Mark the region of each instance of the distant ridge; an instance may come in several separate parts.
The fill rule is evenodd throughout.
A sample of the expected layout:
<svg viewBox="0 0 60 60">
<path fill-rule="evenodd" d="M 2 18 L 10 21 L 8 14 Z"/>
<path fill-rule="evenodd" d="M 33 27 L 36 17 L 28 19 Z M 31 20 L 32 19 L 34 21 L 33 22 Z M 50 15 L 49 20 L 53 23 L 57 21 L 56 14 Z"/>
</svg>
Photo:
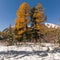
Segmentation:
<svg viewBox="0 0 60 60">
<path fill-rule="evenodd" d="M 60 28 L 60 25 L 55 24 L 51 23 L 44 23 L 45 26 L 49 28 L 53 28 L 57 29 Z M 2 31 L 6 31 L 4 32 L 9 31 L 9 27 L 6 28 Z M 10 26 L 13 28 L 15 26 Z"/>
</svg>

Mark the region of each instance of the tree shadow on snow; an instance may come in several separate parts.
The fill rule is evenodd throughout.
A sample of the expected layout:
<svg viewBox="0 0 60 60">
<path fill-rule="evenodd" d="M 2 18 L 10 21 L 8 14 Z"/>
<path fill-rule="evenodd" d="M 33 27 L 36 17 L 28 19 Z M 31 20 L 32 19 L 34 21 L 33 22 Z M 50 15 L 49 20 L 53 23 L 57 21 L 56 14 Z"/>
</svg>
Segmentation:
<svg viewBox="0 0 60 60">
<path fill-rule="evenodd" d="M 60 53 L 60 48 L 56 48 L 53 50 L 49 52 L 52 53 L 57 53 L 55 52 Z"/>
<path fill-rule="evenodd" d="M 48 53 L 45 51 L 31 51 L 33 52 L 27 51 L 16 51 L 13 50 L 9 51 L 4 52 L 6 51 L 4 51 L 0 52 L 0 56 L 4 55 L 5 56 L 8 58 L 12 58 L 13 57 L 18 58 L 22 58 L 26 56 L 32 56 L 30 55 L 34 56 L 32 55 L 38 55 L 40 57 L 44 57 L 48 56 Z M 17 57 L 18 56 L 20 57 Z"/>
<path fill-rule="evenodd" d="M 13 58 L 11 57 L 18 59 L 18 58 L 22 58 L 26 56 L 30 56 L 37 55 L 39 57 L 44 57 L 48 56 L 48 53 L 56 53 L 56 52 L 60 53 L 60 48 L 55 48 L 54 50 L 50 51 L 49 49 L 45 51 L 16 51 L 12 50 L 8 51 L 0 51 L 0 56 L 4 56 L 3 55 L 8 58 Z"/>
</svg>

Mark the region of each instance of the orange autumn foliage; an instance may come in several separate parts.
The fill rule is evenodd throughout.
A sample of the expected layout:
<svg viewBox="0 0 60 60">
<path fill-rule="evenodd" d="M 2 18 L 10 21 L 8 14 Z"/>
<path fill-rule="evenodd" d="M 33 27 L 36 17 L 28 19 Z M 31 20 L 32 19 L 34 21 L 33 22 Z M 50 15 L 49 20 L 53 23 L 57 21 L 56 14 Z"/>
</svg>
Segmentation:
<svg viewBox="0 0 60 60">
<path fill-rule="evenodd" d="M 28 18 L 29 16 L 30 7 L 25 1 L 24 3 L 20 5 L 19 9 L 18 9 L 16 14 L 17 16 L 16 20 L 15 21 L 15 28 L 17 31 L 18 36 L 19 35 L 23 34 L 26 30 L 26 27 L 29 22 Z"/>
<path fill-rule="evenodd" d="M 41 23 L 45 21 L 45 20 L 44 10 L 41 4 L 38 4 L 35 8 L 33 16 L 33 18 L 36 18 L 34 20 L 35 24 L 34 24 L 36 29 L 40 31 L 40 33 L 42 29 L 40 28 L 44 28 Z"/>
<path fill-rule="evenodd" d="M 22 36 L 24 36 L 24 32 L 27 37 L 27 34 L 31 34 L 30 35 L 34 33 L 35 34 L 35 31 L 38 31 L 36 33 L 41 34 L 39 33 L 43 32 L 43 28 L 45 28 L 40 24 L 45 21 L 45 17 L 43 8 L 41 4 L 39 4 L 36 6 L 35 7 L 35 11 L 34 8 L 32 12 L 32 7 L 30 10 L 30 6 L 25 2 L 23 3 L 22 3 L 16 13 L 17 17 L 15 21 L 15 26 L 16 34 L 16 38 L 18 38 Z M 29 23 L 32 23 L 32 26 L 28 27 L 27 25 L 29 25 Z M 37 29 L 34 31 L 32 30 Z M 32 31 L 33 33 L 31 33 Z M 26 33 L 27 32 L 29 33 Z"/>
</svg>

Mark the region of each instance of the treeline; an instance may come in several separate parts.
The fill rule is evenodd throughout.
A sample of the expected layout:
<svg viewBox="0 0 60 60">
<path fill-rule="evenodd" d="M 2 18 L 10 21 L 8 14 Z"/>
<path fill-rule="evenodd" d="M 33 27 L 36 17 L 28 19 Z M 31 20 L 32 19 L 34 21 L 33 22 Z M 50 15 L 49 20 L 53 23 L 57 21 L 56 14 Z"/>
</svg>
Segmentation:
<svg viewBox="0 0 60 60">
<path fill-rule="evenodd" d="M 15 43 L 16 44 L 17 42 L 25 42 L 25 41 L 28 41 L 28 42 L 34 42 L 33 37 L 31 35 L 28 35 L 29 36 L 29 38 L 27 38 L 27 40 L 25 40 L 26 39 L 26 36 L 23 37 L 23 36 L 20 38 L 19 39 L 15 39 L 15 32 L 14 32 L 14 28 L 11 27 L 9 27 L 9 29 L 5 29 L 3 32 L 0 32 L 0 40 L 2 40 L 2 41 L 7 41 L 9 44 L 10 45 Z M 52 28 L 47 28 L 47 27 L 44 28 L 44 30 L 47 30 L 40 36 L 40 38 L 37 38 L 37 40 L 39 42 L 38 40 L 40 40 L 41 43 L 43 43 L 43 42 L 59 43 L 60 44 L 60 29 L 52 29 Z M 20 40 L 19 40 L 20 39 Z"/>
</svg>

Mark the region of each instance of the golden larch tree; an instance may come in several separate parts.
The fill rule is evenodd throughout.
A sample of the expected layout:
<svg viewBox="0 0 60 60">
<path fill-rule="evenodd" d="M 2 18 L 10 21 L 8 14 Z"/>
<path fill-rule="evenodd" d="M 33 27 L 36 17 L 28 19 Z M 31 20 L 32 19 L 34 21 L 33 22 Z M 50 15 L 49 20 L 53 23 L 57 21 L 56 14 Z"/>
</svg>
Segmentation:
<svg viewBox="0 0 60 60">
<path fill-rule="evenodd" d="M 21 37 L 21 36 L 25 31 L 26 33 L 27 27 L 28 22 L 29 24 L 29 19 L 28 19 L 30 15 L 30 6 L 25 2 L 23 3 L 22 3 L 17 11 L 17 14 L 16 12 L 17 17 L 15 21 L 15 27 L 16 35 L 19 35 L 17 36 L 19 37 L 16 36 L 17 38 L 20 37 Z"/>
<path fill-rule="evenodd" d="M 45 17 L 44 10 L 41 4 L 38 4 L 38 5 L 32 8 L 31 11 L 31 20 L 33 24 L 32 28 L 33 26 L 33 33 L 35 41 L 37 42 L 37 39 L 40 39 L 37 37 L 41 37 L 42 32 L 44 27 L 42 23 L 44 22 L 46 18 Z"/>
</svg>

